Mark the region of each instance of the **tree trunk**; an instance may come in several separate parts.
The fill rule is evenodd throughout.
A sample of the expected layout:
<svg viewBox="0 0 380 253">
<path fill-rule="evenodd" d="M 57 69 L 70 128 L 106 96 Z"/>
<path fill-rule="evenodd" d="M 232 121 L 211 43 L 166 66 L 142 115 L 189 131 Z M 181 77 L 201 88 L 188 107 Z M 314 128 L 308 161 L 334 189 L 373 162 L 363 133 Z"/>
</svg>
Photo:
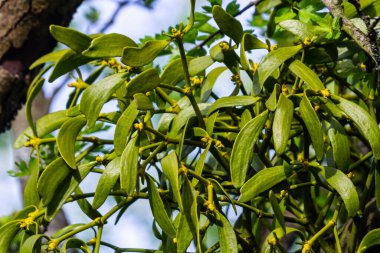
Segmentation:
<svg viewBox="0 0 380 253">
<path fill-rule="evenodd" d="M 10 127 L 10 123 L 25 100 L 26 92 L 35 72 L 28 70 L 30 64 L 42 55 L 51 51 L 55 47 L 56 43 L 50 35 L 48 29 L 50 24 L 56 24 L 64 26 L 68 25 L 76 9 L 83 0 L 0 0 L 0 133 Z"/>
</svg>

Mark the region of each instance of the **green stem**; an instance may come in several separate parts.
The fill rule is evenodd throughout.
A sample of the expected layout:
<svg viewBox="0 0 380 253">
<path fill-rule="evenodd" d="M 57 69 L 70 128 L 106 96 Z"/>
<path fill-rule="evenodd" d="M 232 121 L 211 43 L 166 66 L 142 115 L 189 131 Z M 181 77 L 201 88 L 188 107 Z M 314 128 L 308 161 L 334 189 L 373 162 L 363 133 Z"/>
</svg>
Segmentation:
<svg viewBox="0 0 380 253">
<path fill-rule="evenodd" d="M 166 145 L 164 142 L 161 142 L 159 146 L 153 151 L 143 163 L 141 166 L 143 170 L 145 170 L 147 166 L 156 156 Z"/>
<path fill-rule="evenodd" d="M 191 83 L 189 71 L 188 67 L 186 54 L 184 48 L 183 44 L 182 39 L 176 39 L 176 40 L 179 50 L 181 57 L 183 69 L 185 77 L 185 84 L 186 82 L 185 89 L 185 93 L 186 95 L 189 99 L 191 103 L 199 122 L 201 128 L 205 129 L 205 125 L 202 114 L 194 97 L 191 88 Z"/>
<path fill-rule="evenodd" d="M 363 156 L 357 161 L 353 163 L 349 166 L 348 171 L 349 172 L 353 171 L 354 169 L 363 163 L 367 160 L 372 157 L 372 151 L 369 152 Z"/>
<path fill-rule="evenodd" d="M 103 224 L 102 224 L 98 226 L 98 232 L 96 237 L 96 241 L 94 251 L 94 253 L 99 253 L 100 251 L 101 240 L 103 229 Z"/>
</svg>

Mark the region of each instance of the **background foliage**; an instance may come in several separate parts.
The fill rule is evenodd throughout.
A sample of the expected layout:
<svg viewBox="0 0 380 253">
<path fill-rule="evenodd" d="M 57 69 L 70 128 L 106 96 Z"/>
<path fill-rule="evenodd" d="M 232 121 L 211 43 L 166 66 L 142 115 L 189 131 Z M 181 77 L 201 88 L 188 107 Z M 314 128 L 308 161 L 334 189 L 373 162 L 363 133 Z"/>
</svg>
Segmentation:
<svg viewBox="0 0 380 253">
<path fill-rule="evenodd" d="M 380 232 L 376 220 L 380 200 L 379 175 L 380 143 L 378 86 L 379 52 L 376 35 L 380 5 L 378 1 L 344 1 L 340 4 L 328 1 L 257 1 L 242 7 L 231 0 L 224 10 L 221 1 L 209 0 L 202 12 L 194 12 L 195 0 L 192 0 L 189 20 L 153 37 L 146 37 L 138 43 L 122 34 L 84 34 L 72 29 L 52 25 L 49 30 L 54 38 L 69 47 L 41 57 L 31 67 L 44 66 L 34 80 L 28 93 L 26 112 L 30 127 L 16 140 L 15 147 L 28 146 L 32 148 L 29 180 L 25 190 L 24 209 L 0 228 L 0 252 L 7 252 L 15 236 L 20 236 L 20 252 L 63 251 L 74 248 L 87 252 L 97 252 L 107 247 L 117 252 L 157 252 L 147 249 L 120 248 L 102 240 L 103 228 L 111 216 L 116 216 L 116 222 L 135 201 L 149 201 L 153 217 L 152 232 L 162 243 L 158 252 L 186 252 L 192 242 L 198 252 L 312 252 L 362 252 L 379 243 Z M 31 115 L 31 104 L 45 82 L 45 78 L 50 82 L 68 73 L 76 77 L 66 110 L 51 113 L 35 121 Z M 76 201 L 82 210 L 92 221 L 86 224 L 72 224 L 51 235 L 44 234 L 45 229 L 64 204 Z M 253 35 L 253 30 L 244 30 L 237 16 L 251 8 L 255 8 L 250 25 L 268 38 L 264 41 Z M 92 192 L 82 192 L 80 183 L 91 173 L 102 174 Z M 230 73 L 231 79 L 224 82 L 232 93 L 222 96 L 213 87 L 224 72 Z M 114 199 L 115 206 L 103 214 L 98 209 L 110 198 Z M 114 139 L 103 139 L 95 136 L 104 129 L 114 131 Z M 87 242 L 81 240 L 80 232 L 93 229 L 95 237 Z M 117 102 L 117 110 L 105 113 L 101 108 L 112 100 Z M 170 59 L 164 67 L 156 66 L 154 59 L 166 55 Z M 267 51 L 260 63 L 252 62 L 252 53 Z M 231 211 L 239 216 L 233 224 L 228 217 Z M 82 74 L 84 65 L 93 71 L 86 77 Z M 217 230 L 218 240 L 208 240 Z"/>
</svg>

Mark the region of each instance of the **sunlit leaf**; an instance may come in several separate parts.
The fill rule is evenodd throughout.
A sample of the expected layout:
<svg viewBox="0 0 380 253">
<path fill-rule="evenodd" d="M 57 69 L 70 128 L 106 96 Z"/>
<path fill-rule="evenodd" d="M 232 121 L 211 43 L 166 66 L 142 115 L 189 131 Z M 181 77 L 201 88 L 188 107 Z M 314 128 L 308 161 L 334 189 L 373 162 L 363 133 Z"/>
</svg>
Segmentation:
<svg viewBox="0 0 380 253">
<path fill-rule="evenodd" d="M 120 165 L 120 183 L 121 189 L 125 190 L 128 194 L 132 194 L 136 187 L 138 172 L 138 161 L 139 155 L 138 138 L 139 138 L 137 133 L 131 136 L 133 137 L 130 139 L 121 156 Z"/>
<path fill-rule="evenodd" d="M 138 67 L 143 66 L 152 62 L 164 48 L 168 45 L 170 41 L 166 40 L 153 40 L 146 42 L 141 48 L 128 46 L 124 48 L 123 53 L 121 60 L 123 63 L 129 66 Z"/>
<path fill-rule="evenodd" d="M 276 151 L 279 155 L 284 153 L 286 149 L 289 137 L 292 119 L 293 119 L 293 111 L 294 107 L 292 101 L 282 94 L 280 95 L 277 108 L 275 112 L 273 123 L 273 137 L 274 147 Z"/>
<path fill-rule="evenodd" d="M 118 57 L 122 56 L 123 48 L 127 46 L 133 47 L 137 47 L 137 44 L 133 40 L 128 37 L 124 35 L 115 33 L 103 35 L 92 40 L 90 46 L 84 51 L 82 53 L 84 56 L 96 58 L 111 57 Z"/>
</svg>

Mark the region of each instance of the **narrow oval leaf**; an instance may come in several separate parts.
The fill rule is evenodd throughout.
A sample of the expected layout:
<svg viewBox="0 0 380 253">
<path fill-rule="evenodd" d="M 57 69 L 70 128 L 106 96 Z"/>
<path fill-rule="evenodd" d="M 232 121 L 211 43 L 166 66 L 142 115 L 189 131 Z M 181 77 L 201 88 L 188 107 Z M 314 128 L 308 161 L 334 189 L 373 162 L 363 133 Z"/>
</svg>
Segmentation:
<svg viewBox="0 0 380 253">
<path fill-rule="evenodd" d="M 186 216 L 180 213 L 178 213 L 179 218 L 179 223 L 178 225 L 176 237 L 177 241 L 177 253 L 185 253 L 189 246 L 193 238 L 191 231 L 186 219 Z"/>
<path fill-rule="evenodd" d="M 139 110 L 143 110 L 145 111 L 154 110 L 154 107 L 150 98 L 143 93 L 137 93 L 133 95 L 134 100 L 133 100 L 136 105 L 138 111 Z"/>
<path fill-rule="evenodd" d="M 209 72 L 207 76 L 203 86 L 202 85 L 201 92 L 201 100 L 203 101 L 207 101 L 212 91 L 212 89 L 215 83 L 218 78 L 227 68 L 228 67 L 217 67 Z"/>
<path fill-rule="evenodd" d="M 29 68 L 30 70 L 33 69 L 38 66 L 45 63 L 50 62 L 54 63 L 58 61 L 66 52 L 70 51 L 70 49 L 62 49 L 64 50 L 54 51 L 48 54 L 44 55 L 31 64 Z"/>
<path fill-rule="evenodd" d="M 356 124 L 363 135 L 368 141 L 372 149 L 374 157 L 379 160 L 380 158 L 380 131 L 375 119 L 372 118 L 369 113 L 357 104 L 347 100 L 339 97 L 339 103 L 336 105 Z"/>
<path fill-rule="evenodd" d="M 221 225 L 217 224 L 218 234 L 220 246 L 220 252 L 223 253 L 238 253 L 238 249 L 236 235 L 234 230 L 232 226 L 229 221 L 223 214 L 216 210 L 216 213 L 221 222 Z"/>
<path fill-rule="evenodd" d="M 187 33 L 192 27 L 194 23 L 194 16 L 195 4 L 196 0 L 192 0 L 190 1 L 191 5 L 190 10 L 190 15 L 189 20 L 186 26 L 183 30 L 183 33 Z"/>
<path fill-rule="evenodd" d="M 30 163 L 29 164 L 29 168 L 31 172 L 31 174 L 25 186 L 24 191 L 24 206 L 32 206 L 30 205 L 38 206 L 40 201 L 40 197 L 38 193 L 38 189 L 37 186 L 40 170 L 38 162 L 38 159 L 32 159 Z"/>
<path fill-rule="evenodd" d="M 194 188 L 191 183 L 187 177 L 185 177 L 184 180 L 182 195 L 182 201 L 184 209 L 184 213 L 186 218 L 187 223 L 196 242 L 197 251 L 201 253 L 200 230 L 199 232 L 200 226 L 198 217 L 198 208 L 195 189 Z"/>
<path fill-rule="evenodd" d="M 261 41 L 255 36 L 249 33 L 244 33 L 241 44 L 240 53 L 240 61 L 242 66 L 244 70 L 248 71 L 250 67 L 249 64 L 245 51 L 249 51 L 253 49 L 266 49 L 268 48 L 267 44 Z"/>
<path fill-rule="evenodd" d="M 280 226 L 283 230 L 283 233 L 286 234 L 286 227 L 285 222 L 284 215 L 279 204 L 275 195 L 273 191 L 271 189 L 269 192 L 269 198 L 274 214 L 276 220 Z"/>
<path fill-rule="evenodd" d="M 127 138 L 129 134 L 135 120 L 138 115 L 138 111 L 135 103 L 130 103 L 130 104 L 127 108 L 122 114 L 116 124 L 115 132 L 114 137 L 114 146 L 116 154 L 120 156 L 125 148 L 126 142 L 127 142 Z"/>
<path fill-rule="evenodd" d="M 46 206 L 52 201 L 55 196 L 55 193 L 60 186 L 61 183 L 70 176 L 71 170 L 65 162 L 63 158 L 59 157 L 48 165 L 43 171 L 38 181 L 37 188 L 42 200 L 43 205 Z"/>
<path fill-rule="evenodd" d="M 97 218 L 102 217 L 102 214 L 95 209 L 89 202 L 86 198 L 82 198 L 77 200 L 76 201 L 76 202 L 80 208 L 83 214 L 84 214 L 89 218 L 92 220 L 94 220 Z M 79 195 L 79 196 L 84 194 L 78 185 L 74 191 L 75 195 Z"/>
<path fill-rule="evenodd" d="M 79 133 L 88 120 L 82 115 L 80 115 L 67 121 L 61 127 L 57 137 L 57 143 L 58 149 L 62 157 L 65 161 L 71 168 L 76 169 L 75 150 L 75 145 L 76 139 Z"/>
<path fill-rule="evenodd" d="M 289 137 L 293 115 L 294 106 L 291 100 L 282 94 L 280 95 L 276 111 L 275 112 L 273 123 L 273 137 L 274 147 L 277 154 L 280 155 L 284 153 L 286 149 Z"/>
<path fill-rule="evenodd" d="M 176 136 L 181 128 L 186 124 L 188 120 L 196 115 L 194 109 L 190 106 L 186 108 L 182 110 L 181 110 L 179 114 L 177 114 L 173 120 L 170 133 L 171 136 Z M 208 111 L 209 111 L 210 105 L 209 103 L 199 103 L 198 106 L 200 110 L 202 115 L 205 116 Z"/>
<path fill-rule="evenodd" d="M 254 146 L 263 128 L 268 115 L 267 109 L 266 111 L 249 121 L 241 130 L 235 140 L 232 150 L 230 162 L 231 177 L 232 183 L 236 189 L 244 184 L 248 169 L 249 165 L 251 162 L 253 151 Z"/>
<path fill-rule="evenodd" d="M 27 238 L 23 244 L 21 245 L 20 249 L 20 253 L 32 253 L 36 251 L 34 251 L 34 247 L 38 244 L 41 239 L 42 238 L 46 236 L 42 234 L 36 234 L 38 235 L 33 235 Z"/>
<path fill-rule="evenodd" d="M 10 251 L 8 250 L 11 245 L 12 242 L 15 238 L 17 234 L 20 230 L 19 225 L 19 221 L 15 220 L 7 223 L 1 227 L 0 228 L 0 253 L 7 253 Z"/>
<path fill-rule="evenodd" d="M 103 79 L 87 88 L 83 93 L 80 103 L 80 110 L 86 115 L 88 123 L 88 127 L 91 128 L 94 126 L 97 119 L 103 106 L 110 98 L 115 91 L 124 83 L 126 78 L 124 73 L 117 73 L 119 74 L 114 74 Z"/>
<path fill-rule="evenodd" d="M 335 167 L 345 172 L 350 164 L 350 143 L 347 137 L 344 127 L 334 118 L 329 118 L 325 121 L 326 123 L 327 133 L 332 147 L 334 162 Z"/>
<path fill-rule="evenodd" d="M 131 98 L 134 94 L 139 93 L 145 93 L 152 90 L 157 87 L 160 83 L 160 78 L 156 69 L 151 68 L 151 69 L 146 70 L 139 74 L 130 81 L 127 83 L 126 90 L 126 95 Z"/>
<path fill-rule="evenodd" d="M 276 110 L 278 99 L 277 101 L 278 95 L 279 94 L 281 94 L 281 88 L 279 84 L 276 84 L 269 98 L 265 101 L 265 105 L 268 110 L 272 111 L 272 112 Z"/>
<path fill-rule="evenodd" d="M 97 163 L 96 161 L 88 163 L 80 165 L 77 170 L 71 170 L 70 176 L 65 179 L 59 186 L 56 190 L 54 196 L 50 202 L 47 206 L 45 217 L 50 222 L 56 215 L 62 207 L 66 201 L 69 196 L 73 193 L 76 188 L 83 180 Z"/>
<path fill-rule="evenodd" d="M 110 57 L 122 57 L 123 48 L 127 46 L 133 47 L 137 47 L 137 44 L 130 38 L 124 35 L 115 33 L 111 33 L 94 38 L 91 42 L 90 46 L 86 50 L 82 52 L 82 55 L 89 57 L 97 58 Z"/>
<path fill-rule="evenodd" d="M 48 81 L 51 82 L 55 81 L 56 79 L 80 66 L 93 60 L 93 58 L 87 57 L 84 56 L 72 50 L 67 50 L 57 62 L 54 67 L 52 72 L 49 77 Z"/>
<path fill-rule="evenodd" d="M 299 110 L 302 118 L 305 124 L 313 145 L 316 154 L 316 158 L 320 161 L 323 157 L 324 153 L 324 144 L 322 127 L 317 114 L 311 104 L 305 92 L 301 101 L 300 104 Z"/>
<path fill-rule="evenodd" d="M 246 106 L 251 105 L 255 103 L 261 99 L 260 97 L 244 96 L 231 96 L 229 97 L 224 97 L 220 98 L 213 103 L 210 108 L 207 114 L 209 115 L 213 113 L 213 112 L 222 108 L 240 106 Z"/>
<path fill-rule="evenodd" d="M 213 17 L 218 26 L 224 34 L 231 38 L 236 44 L 240 44 L 243 34 L 243 28 L 240 22 L 231 15 L 225 11 L 222 7 L 218 5 L 214 5 L 213 9 L 212 10 Z"/>
<path fill-rule="evenodd" d="M 32 102 L 33 102 L 35 98 L 41 90 L 42 87 L 44 83 L 45 79 L 42 78 L 32 83 L 28 91 L 27 102 L 26 100 L 25 107 L 25 112 L 27 120 L 29 126 L 32 130 L 34 134 L 34 136 L 37 136 L 37 131 L 35 128 L 35 126 L 32 115 Z"/>
<path fill-rule="evenodd" d="M 120 162 L 120 185 L 121 189 L 125 190 L 128 194 L 132 194 L 135 190 L 137 181 L 138 173 L 138 164 L 139 152 L 139 148 L 137 144 L 138 136 L 137 131 L 129 141 L 122 154 Z"/>
<path fill-rule="evenodd" d="M 128 46 L 124 48 L 123 53 L 121 60 L 123 63 L 129 66 L 136 67 L 140 67 L 148 64 L 152 62 L 158 55 L 170 42 L 169 40 L 152 40 L 147 42 L 140 48 Z"/>
<path fill-rule="evenodd" d="M 277 166 L 263 169 L 256 174 L 251 178 L 242 186 L 240 190 L 241 194 L 238 201 L 246 202 L 252 199 L 257 196 L 261 193 L 271 188 L 275 185 L 279 183 L 289 177 L 291 173 L 291 169 L 289 166 L 285 166 L 281 165 L 282 166 Z"/>
<path fill-rule="evenodd" d="M 55 112 L 46 115 L 36 121 L 36 125 L 37 137 L 42 137 L 52 132 L 60 127 L 63 123 L 69 119 L 69 118 L 66 114 L 67 110 L 63 110 Z M 26 129 L 25 129 L 21 135 L 17 138 L 14 144 L 14 148 L 18 149 L 24 146 L 25 142 L 28 141 L 29 138 L 33 136 L 33 132 L 31 128 L 30 127 Z"/>
<path fill-rule="evenodd" d="M 99 180 L 95 191 L 95 195 L 93 200 L 92 205 L 95 209 L 98 209 L 104 203 L 117 181 L 120 175 L 120 157 L 116 157 L 116 158 L 108 163 L 101 176 Z"/>
<path fill-rule="evenodd" d="M 200 176 L 202 175 L 202 173 L 207 156 L 210 148 L 212 144 L 212 141 L 209 141 L 207 144 L 206 148 L 204 150 L 197 161 L 195 168 L 195 173 Z M 193 178 L 192 183 L 195 188 L 196 184 L 197 186 L 198 180 L 199 179 Z"/>
<path fill-rule="evenodd" d="M 332 167 L 319 166 L 320 174 L 327 182 L 331 186 L 336 190 L 342 199 L 344 203 L 349 217 L 353 217 L 359 209 L 359 199 L 358 194 L 354 185 L 351 180 L 347 176 L 347 175 L 340 171 Z"/>
<path fill-rule="evenodd" d="M 319 78 L 317 74 L 299 60 L 294 60 L 289 66 L 289 71 L 290 69 L 292 73 L 297 76 L 310 86 L 310 88 L 314 90 L 320 90 L 325 88 L 323 84 Z"/>
<path fill-rule="evenodd" d="M 64 27 L 56 25 L 51 25 L 50 28 L 50 32 L 53 37 L 58 41 L 64 44 L 73 50 L 78 53 L 81 53 L 82 51 L 87 49 L 90 45 L 92 39 L 88 36 L 78 31 L 71 28 Z"/>
<path fill-rule="evenodd" d="M 380 228 L 378 228 L 370 231 L 364 236 L 358 248 L 358 249 L 357 253 L 363 253 L 367 251 L 369 249 L 374 246 L 380 245 Z"/>
<path fill-rule="evenodd" d="M 178 169 L 179 165 L 178 164 L 178 160 L 177 156 L 175 152 L 171 152 L 171 153 L 164 157 L 161 161 L 161 165 L 164 173 L 166 177 L 167 177 L 172 188 L 174 198 L 177 202 L 179 206 L 181 212 L 183 212 L 182 199 L 181 199 L 179 182 L 178 177 Z"/>
<path fill-rule="evenodd" d="M 161 75 L 161 82 L 164 84 L 172 85 L 173 86 L 184 79 L 185 78 L 182 64 L 182 60 L 181 58 L 177 58 L 169 63 L 164 69 L 164 70 Z M 190 57 L 187 57 L 187 64 L 189 65 L 191 60 L 194 58 Z"/>
<path fill-rule="evenodd" d="M 173 224 L 168 215 L 166 211 L 163 203 L 160 196 L 159 192 L 156 187 L 152 178 L 148 175 L 146 175 L 147 184 L 148 188 L 149 201 L 152 212 L 155 219 L 158 224 L 165 233 L 172 238 L 176 238 L 176 232 Z"/>
<path fill-rule="evenodd" d="M 203 57 L 198 57 L 191 60 L 188 69 L 189 67 L 189 72 L 190 76 L 194 76 L 204 71 L 214 63 L 214 60 L 209 56 L 201 56 Z"/>
<path fill-rule="evenodd" d="M 290 19 L 291 20 L 286 20 L 279 23 L 279 25 L 281 28 L 286 30 L 292 33 L 297 36 L 303 41 L 307 38 L 311 39 L 313 36 L 313 28 L 310 26 L 298 20 Z"/>
<path fill-rule="evenodd" d="M 258 77 L 259 82 L 260 86 L 260 90 L 264 83 L 271 74 L 282 64 L 287 60 L 295 55 L 302 49 L 302 45 L 296 45 L 298 46 L 286 47 L 282 47 L 272 51 L 267 54 L 261 61 L 257 69 L 256 74 Z"/>
<path fill-rule="evenodd" d="M 79 239 L 75 238 L 68 238 L 63 244 L 61 250 L 62 253 L 66 253 L 68 249 L 80 249 L 82 252 L 87 253 L 91 252 L 89 248 L 85 242 Z"/>
</svg>

